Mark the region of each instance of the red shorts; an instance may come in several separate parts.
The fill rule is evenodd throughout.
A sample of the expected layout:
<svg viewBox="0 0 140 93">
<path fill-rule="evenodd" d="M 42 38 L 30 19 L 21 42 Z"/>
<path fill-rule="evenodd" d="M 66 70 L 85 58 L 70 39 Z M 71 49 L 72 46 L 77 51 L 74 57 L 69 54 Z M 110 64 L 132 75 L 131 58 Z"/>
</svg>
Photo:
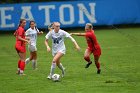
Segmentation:
<svg viewBox="0 0 140 93">
<path fill-rule="evenodd" d="M 16 51 L 19 52 L 25 53 L 26 51 L 26 47 L 24 46 L 15 46 Z"/>
<path fill-rule="evenodd" d="M 100 57 L 101 53 L 101 48 L 99 47 L 96 48 L 96 50 L 92 50 L 88 47 L 87 49 L 93 53 L 94 57 L 96 56 Z"/>
</svg>

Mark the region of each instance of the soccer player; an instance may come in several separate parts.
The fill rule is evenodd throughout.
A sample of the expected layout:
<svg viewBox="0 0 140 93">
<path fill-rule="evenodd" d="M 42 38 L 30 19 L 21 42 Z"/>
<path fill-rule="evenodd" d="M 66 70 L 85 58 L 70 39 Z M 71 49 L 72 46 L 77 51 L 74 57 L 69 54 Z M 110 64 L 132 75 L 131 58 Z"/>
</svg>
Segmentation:
<svg viewBox="0 0 140 93">
<path fill-rule="evenodd" d="M 71 40 L 74 44 L 76 49 L 79 50 L 80 50 L 80 48 L 74 38 L 71 37 L 70 34 L 65 31 L 60 29 L 60 23 L 58 22 L 54 22 L 53 24 L 53 28 L 55 28 L 51 31 L 49 31 L 45 37 L 46 37 L 45 44 L 47 48 L 47 51 L 50 52 L 51 50 L 51 49 L 48 44 L 48 41 L 51 37 L 52 39 L 52 52 L 53 58 L 51 67 L 50 72 L 50 73 L 47 78 L 50 79 L 51 79 L 53 74 L 54 74 L 54 70 L 55 70 L 57 64 L 58 68 L 62 71 L 62 77 L 64 77 L 65 71 L 64 71 L 65 69 L 60 61 L 61 57 L 64 55 L 66 50 L 64 42 L 64 38 L 66 37 L 71 39 Z"/>
<path fill-rule="evenodd" d="M 32 62 L 32 66 L 34 70 L 37 68 L 37 51 L 36 44 L 37 38 L 37 34 L 43 34 L 43 33 L 41 30 L 40 33 L 38 29 L 37 29 L 35 21 L 30 21 L 29 26 L 30 24 L 30 28 L 25 32 L 26 36 L 30 41 L 30 45 L 29 43 L 28 48 L 30 52 L 30 57 L 26 59 L 25 63 L 28 64 L 31 60 Z"/>
<path fill-rule="evenodd" d="M 21 19 L 17 30 L 16 30 L 14 34 L 16 37 L 16 41 L 15 48 L 20 58 L 18 62 L 18 69 L 17 74 L 21 75 L 25 75 L 24 72 L 25 64 L 26 50 L 26 45 L 25 44 L 26 42 L 29 43 L 29 41 L 25 39 L 25 32 L 24 28 L 26 24 L 26 20 L 25 19 Z"/>
<path fill-rule="evenodd" d="M 92 24 L 88 23 L 87 23 L 85 27 L 85 29 L 86 33 L 71 33 L 71 35 L 84 36 L 85 36 L 88 46 L 86 50 L 85 49 L 84 59 L 88 62 L 85 67 L 86 68 L 88 68 L 92 63 L 92 61 L 90 60 L 90 56 L 93 52 L 95 64 L 97 68 L 97 74 L 101 74 L 99 73 L 101 72 L 99 59 L 101 54 L 101 49 L 99 43 L 97 41 L 93 28 Z"/>
</svg>

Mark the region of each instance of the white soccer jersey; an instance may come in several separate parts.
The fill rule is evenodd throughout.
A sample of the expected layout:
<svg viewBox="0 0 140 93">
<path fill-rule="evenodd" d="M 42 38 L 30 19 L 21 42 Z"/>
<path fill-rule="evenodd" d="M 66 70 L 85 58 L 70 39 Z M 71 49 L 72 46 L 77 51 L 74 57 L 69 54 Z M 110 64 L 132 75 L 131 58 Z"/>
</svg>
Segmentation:
<svg viewBox="0 0 140 93">
<path fill-rule="evenodd" d="M 39 30 L 35 28 L 34 29 L 30 28 L 25 32 L 25 33 L 28 38 L 29 36 L 30 41 L 30 45 L 35 46 L 36 46 L 37 36 L 37 32 L 38 34 Z"/>
<path fill-rule="evenodd" d="M 60 51 L 65 54 L 65 50 L 66 50 L 64 42 L 64 38 L 67 37 L 71 38 L 69 37 L 71 37 L 70 34 L 65 31 L 60 29 L 57 34 L 54 30 L 53 30 L 47 33 L 46 37 L 45 35 L 46 39 L 52 38 L 52 53 L 53 55 Z"/>
</svg>

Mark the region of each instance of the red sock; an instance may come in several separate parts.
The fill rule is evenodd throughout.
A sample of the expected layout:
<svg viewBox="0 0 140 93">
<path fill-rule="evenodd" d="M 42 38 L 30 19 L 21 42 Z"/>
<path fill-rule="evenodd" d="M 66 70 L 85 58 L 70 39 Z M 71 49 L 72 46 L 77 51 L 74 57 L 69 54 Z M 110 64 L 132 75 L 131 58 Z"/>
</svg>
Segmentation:
<svg viewBox="0 0 140 93">
<path fill-rule="evenodd" d="M 21 61 L 20 66 L 20 70 L 24 71 L 25 66 L 25 62 L 23 61 Z"/>
<path fill-rule="evenodd" d="M 19 60 L 18 63 L 18 70 L 20 70 L 20 66 L 21 60 Z"/>
<path fill-rule="evenodd" d="M 84 57 L 84 58 L 87 62 L 91 62 L 90 59 L 90 57 Z"/>
<path fill-rule="evenodd" d="M 100 68 L 100 62 L 96 62 L 98 63 L 95 63 L 97 69 L 99 70 Z"/>
</svg>

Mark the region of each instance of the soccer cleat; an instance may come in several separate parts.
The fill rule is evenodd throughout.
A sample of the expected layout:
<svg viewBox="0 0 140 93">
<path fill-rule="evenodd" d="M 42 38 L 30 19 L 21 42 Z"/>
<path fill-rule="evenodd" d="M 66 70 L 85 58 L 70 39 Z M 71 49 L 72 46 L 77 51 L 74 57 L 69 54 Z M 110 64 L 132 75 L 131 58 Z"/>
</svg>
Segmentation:
<svg viewBox="0 0 140 93">
<path fill-rule="evenodd" d="M 48 75 L 47 79 L 52 79 L 52 75 Z"/>
<path fill-rule="evenodd" d="M 65 67 L 64 70 L 62 72 L 62 77 L 64 77 L 65 73 Z"/>
<path fill-rule="evenodd" d="M 33 68 L 34 71 L 35 69 L 35 71 L 39 69 L 37 68 Z"/>
<path fill-rule="evenodd" d="M 18 74 L 21 76 L 25 76 L 27 74 L 22 73 Z"/>
<path fill-rule="evenodd" d="M 97 72 L 97 74 L 100 74 L 101 73 L 101 69 L 98 69 Z"/>
<path fill-rule="evenodd" d="M 18 76 L 20 73 L 20 71 L 18 69 L 16 73 Z"/>
<path fill-rule="evenodd" d="M 85 68 L 87 68 L 93 63 L 91 62 L 90 62 L 86 64 Z"/>
</svg>

